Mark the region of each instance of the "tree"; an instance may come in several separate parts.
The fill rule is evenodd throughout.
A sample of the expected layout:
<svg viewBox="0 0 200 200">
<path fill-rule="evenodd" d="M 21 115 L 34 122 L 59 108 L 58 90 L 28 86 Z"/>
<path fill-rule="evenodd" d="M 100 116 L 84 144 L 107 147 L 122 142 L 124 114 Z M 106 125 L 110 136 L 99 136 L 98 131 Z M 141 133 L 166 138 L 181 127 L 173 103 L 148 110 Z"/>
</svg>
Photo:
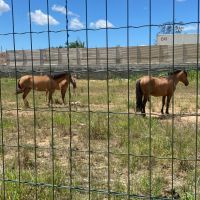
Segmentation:
<svg viewBox="0 0 200 200">
<path fill-rule="evenodd" d="M 65 43 L 65 47 L 68 48 L 84 48 L 85 47 L 85 43 L 80 41 L 81 40 L 77 40 L 73 42 L 70 42 L 68 45 L 66 41 Z"/>
<path fill-rule="evenodd" d="M 160 28 L 159 34 L 173 34 L 173 22 L 167 22 L 162 24 L 158 27 Z M 174 24 L 174 34 L 178 34 L 182 33 L 183 29 L 184 29 L 183 22 L 181 21 L 179 22 Z"/>
</svg>

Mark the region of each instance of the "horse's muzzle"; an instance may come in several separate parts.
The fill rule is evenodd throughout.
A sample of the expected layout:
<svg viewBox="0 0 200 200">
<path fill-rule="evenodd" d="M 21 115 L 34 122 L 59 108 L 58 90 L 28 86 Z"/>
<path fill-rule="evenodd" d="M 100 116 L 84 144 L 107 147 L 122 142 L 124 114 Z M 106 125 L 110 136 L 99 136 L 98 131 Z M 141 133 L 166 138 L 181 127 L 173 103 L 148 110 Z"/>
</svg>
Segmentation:
<svg viewBox="0 0 200 200">
<path fill-rule="evenodd" d="M 185 83 L 185 86 L 188 86 L 189 84 L 189 82 Z"/>
</svg>

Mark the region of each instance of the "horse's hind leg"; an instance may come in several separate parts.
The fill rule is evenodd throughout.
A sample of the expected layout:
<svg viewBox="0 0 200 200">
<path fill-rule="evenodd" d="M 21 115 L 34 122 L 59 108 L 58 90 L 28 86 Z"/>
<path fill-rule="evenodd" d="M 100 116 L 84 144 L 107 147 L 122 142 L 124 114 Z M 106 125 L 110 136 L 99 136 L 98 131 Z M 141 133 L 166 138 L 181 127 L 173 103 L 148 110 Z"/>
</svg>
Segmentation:
<svg viewBox="0 0 200 200">
<path fill-rule="evenodd" d="M 166 96 L 163 96 L 162 99 L 162 104 L 161 113 L 164 114 L 163 109 L 164 109 Z"/>
<path fill-rule="evenodd" d="M 53 104 L 53 100 L 52 96 L 54 92 L 55 91 L 49 91 L 49 95 L 48 99 L 49 97 L 48 102 L 48 106 L 52 105 Z"/>
<path fill-rule="evenodd" d="M 46 103 L 47 101 L 48 90 L 46 90 Z"/>
<path fill-rule="evenodd" d="M 29 103 L 26 98 L 28 94 L 31 90 L 31 88 L 25 88 L 23 94 L 23 99 L 25 107 L 29 107 Z"/>
</svg>

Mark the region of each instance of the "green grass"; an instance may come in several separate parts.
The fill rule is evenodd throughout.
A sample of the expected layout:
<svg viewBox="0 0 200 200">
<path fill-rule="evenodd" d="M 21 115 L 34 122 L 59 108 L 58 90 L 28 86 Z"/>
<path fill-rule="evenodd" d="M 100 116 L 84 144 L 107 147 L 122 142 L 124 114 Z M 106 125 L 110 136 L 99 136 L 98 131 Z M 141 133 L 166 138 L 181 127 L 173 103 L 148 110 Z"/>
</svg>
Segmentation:
<svg viewBox="0 0 200 200">
<path fill-rule="evenodd" d="M 200 175 L 199 162 L 195 163 L 196 149 L 198 154 L 200 143 L 200 138 L 195 139 L 200 131 L 196 127 L 196 118 L 188 116 L 184 117 L 177 114 L 196 113 L 196 77 L 193 71 L 189 75 L 190 85 L 186 87 L 179 83 L 175 93 L 174 110 L 177 115 L 172 121 L 172 117 L 160 117 L 152 115 L 150 120 L 149 116 L 145 117 L 135 116 L 135 81 L 138 77 L 131 77 L 130 84 L 130 91 L 128 91 L 128 81 L 116 77 L 109 81 L 109 97 L 107 93 L 107 81 L 90 81 L 89 98 L 88 100 L 88 82 L 84 80 L 77 80 L 77 96 L 72 95 L 71 113 L 69 109 L 69 104 L 65 105 L 54 104 L 53 110 L 47 106 L 44 93 L 37 91 L 33 102 L 32 91 L 28 96 L 28 100 L 31 106 L 30 110 L 24 108 L 21 95 L 15 96 L 15 79 L 7 78 L 1 78 L 2 94 L 2 116 L 0 134 L 0 140 L 4 145 L 0 152 L 1 173 L 4 159 L 5 173 L 6 182 L 3 190 L 3 181 L 1 181 L 1 197 L 3 197 L 3 191 L 6 193 L 6 199 L 35 199 L 37 194 L 38 199 L 52 199 L 53 179 L 56 186 L 54 191 L 55 199 L 70 199 L 70 177 L 73 188 L 71 191 L 72 199 L 88 199 L 89 177 L 90 179 L 91 199 L 107 199 L 108 179 L 108 171 L 110 179 L 110 191 L 123 196 L 111 194 L 109 199 L 129 199 L 122 195 L 128 191 L 128 169 L 130 182 L 130 194 L 144 195 L 149 196 L 150 186 L 153 196 L 167 197 L 172 198 L 170 192 L 173 169 L 174 187 L 175 191 L 185 200 L 194 200 L 195 184 L 195 175 L 196 173 L 198 200 L 200 184 L 199 179 Z M 152 111 L 158 114 L 160 110 L 161 98 L 152 98 Z M 59 91 L 55 91 L 54 99 L 61 99 Z M 20 163 L 20 179 L 22 183 L 19 187 L 19 161 Z M 36 181 L 44 185 L 34 186 Z M 35 100 L 36 108 L 34 113 L 33 104 Z M 66 93 L 66 103 L 70 97 Z M 16 99 L 18 103 L 19 111 L 16 111 L 17 105 Z M 130 116 L 127 114 L 129 105 Z M 89 162 L 89 149 L 91 150 Z M 172 152 L 174 159 L 172 163 Z M 131 94 L 128 100 L 128 93 Z M 80 190 L 85 187 L 85 191 Z M 107 114 L 108 110 L 112 113 Z M 110 153 L 108 158 L 108 149 Z"/>
</svg>

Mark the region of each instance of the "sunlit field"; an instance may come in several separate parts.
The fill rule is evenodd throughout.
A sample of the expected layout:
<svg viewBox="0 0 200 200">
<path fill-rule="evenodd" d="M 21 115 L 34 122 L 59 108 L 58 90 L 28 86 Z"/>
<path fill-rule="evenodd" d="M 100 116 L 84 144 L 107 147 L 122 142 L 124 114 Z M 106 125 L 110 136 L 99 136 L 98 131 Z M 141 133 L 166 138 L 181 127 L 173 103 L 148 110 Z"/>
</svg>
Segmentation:
<svg viewBox="0 0 200 200">
<path fill-rule="evenodd" d="M 199 127 L 200 123 L 196 115 L 199 109 L 199 99 L 200 90 L 197 86 L 196 73 L 191 71 L 189 78 L 190 84 L 186 88 L 182 83 L 178 84 L 174 97 L 170 105 L 170 115 L 160 115 L 161 98 L 151 98 L 151 112 L 148 108 L 150 103 L 147 103 L 147 116 L 143 117 L 135 113 L 135 85 L 136 77 L 131 76 L 130 80 L 117 78 L 108 80 L 77 80 L 77 91 L 73 94 L 72 86 L 66 94 L 66 105 L 62 104 L 60 92 L 56 91 L 53 96 L 54 102 L 52 107 L 47 106 L 45 92 L 29 92 L 28 99 L 31 108 L 25 108 L 21 94 L 15 96 L 16 82 L 15 78 L 1 78 L 1 124 L 0 135 L 1 153 L 0 161 L 1 197 L 8 199 L 54 199 L 62 200 L 67 199 L 86 200 L 90 198 L 95 200 L 112 199 L 128 199 L 128 195 L 133 199 L 147 199 L 150 195 L 158 199 L 165 199 L 179 196 L 184 200 L 190 200 L 195 199 L 200 199 L 200 135 Z M 170 190 L 174 187 L 174 193 Z"/>
</svg>

